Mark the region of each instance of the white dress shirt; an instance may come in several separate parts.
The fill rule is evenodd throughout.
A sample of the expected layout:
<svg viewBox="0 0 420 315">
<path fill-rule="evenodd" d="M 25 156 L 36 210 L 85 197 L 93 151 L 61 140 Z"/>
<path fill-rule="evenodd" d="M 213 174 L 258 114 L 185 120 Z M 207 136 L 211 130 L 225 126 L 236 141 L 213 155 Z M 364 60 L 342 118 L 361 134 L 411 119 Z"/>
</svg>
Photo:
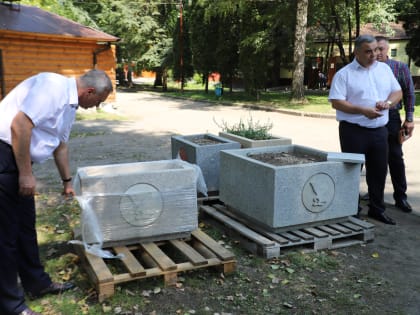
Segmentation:
<svg viewBox="0 0 420 315">
<path fill-rule="evenodd" d="M 72 125 L 75 119 L 78 100 L 77 88 L 75 78 L 70 78 L 54 73 L 41 73 L 25 80 L 18 85 L 4 98 L 0 104 L 0 139 L 10 144 L 11 142 L 11 123 L 16 114 L 20 111 L 24 113 L 31 119 L 34 126 L 32 133 L 30 148 L 31 161 L 40 163 L 52 157 L 54 151 L 61 142 L 67 142 L 69 138 Z"/>
<path fill-rule="evenodd" d="M 385 101 L 391 93 L 402 89 L 399 84 L 388 65 L 384 63 L 375 61 L 369 68 L 362 67 L 355 58 L 351 63 L 347 65 L 336 73 L 333 79 L 328 97 L 329 101 L 334 100 L 345 100 L 355 105 L 365 107 L 375 107 L 377 101 Z M 351 114 L 336 110 L 336 117 L 338 121 L 345 121 L 365 127 L 374 128 L 385 126 L 388 121 L 388 110 L 382 110 L 383 116 L 374 119 L 370 119 L 362 114 Z"/>
</svg>

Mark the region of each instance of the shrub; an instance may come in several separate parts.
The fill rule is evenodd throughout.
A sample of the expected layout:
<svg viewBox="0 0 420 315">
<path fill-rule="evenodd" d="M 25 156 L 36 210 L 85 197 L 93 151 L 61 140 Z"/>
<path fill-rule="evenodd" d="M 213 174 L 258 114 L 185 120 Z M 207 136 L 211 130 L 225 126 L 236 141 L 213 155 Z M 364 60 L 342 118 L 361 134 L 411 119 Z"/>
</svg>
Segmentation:
<svg viewBox="0 0 420 315">
<path fill-rule="evenodd" d="M 273 124 L 269 120 L 266 124 L 262 124 L 258 121 L 254 121 L 252 117 L 249 117 L 247 121 L 245 121 L 241 118 L 239 122 L 233 125 L 228 125 L 224 120 L 220 124 L 215 121 L 215 122 L 222 130 L 222 131 L 254 140 L 265 140 L 273 138 L 270 132 L 271 128 L 272 130 Z"/>
</svg>

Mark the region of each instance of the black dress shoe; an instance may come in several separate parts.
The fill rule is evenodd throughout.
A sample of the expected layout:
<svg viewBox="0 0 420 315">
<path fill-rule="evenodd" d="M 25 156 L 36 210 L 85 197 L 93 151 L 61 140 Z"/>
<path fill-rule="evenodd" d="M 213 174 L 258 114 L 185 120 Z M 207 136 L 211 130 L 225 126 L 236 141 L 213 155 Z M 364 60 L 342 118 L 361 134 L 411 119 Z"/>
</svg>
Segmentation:
<svg viewBox="0 0 420 315">
<path fill-rule="evenodd" d="M 26 308 L 26 309 L 19 313 L 18 315 L 43 315 L 40 313 L 38 313 L 30 309 L 31 308 Z"/>
<path fill-rule="evenodd" d="M 378 213 L 369 211 L 368 213 L 368 217 L 372 218 L 378 221 L 385 223 L 385 224 L 396 225 L 396 222 L 391 218 L 383 213 Z"/>
<path fill-rule="evenodd" d="M 63 292 L 74 288 L 75 286 L 73 283 L 69 282 L 62 283 L 52 282 L 49 286 L 43 289 L 37 293 L 28 294 L 32 299 L 39 298 L 48 294 L 59 294 Z"/>
<path fill-rule="evenodd" d="M 412 208 L 410 204 L 409 204 L 407 200 L 402 200 L 395 203 L 395 206 L 404 212 L 408 213 L 412 212 Z"/>
</svg>

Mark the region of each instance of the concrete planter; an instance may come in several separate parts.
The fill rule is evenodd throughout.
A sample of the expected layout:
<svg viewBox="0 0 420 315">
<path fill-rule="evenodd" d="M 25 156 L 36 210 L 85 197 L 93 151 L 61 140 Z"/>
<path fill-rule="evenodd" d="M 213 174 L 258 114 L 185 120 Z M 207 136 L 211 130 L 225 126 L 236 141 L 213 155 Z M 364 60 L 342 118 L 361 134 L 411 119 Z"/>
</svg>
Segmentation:
<svg viewBox="0 0 420 315">
<path fill-rule="evenodd" d="M 196 191 L 196 170 L 188 163 L 178 160 L 157 161 L 96 166 L 79 168 L 74 182 L 77 196 L 82 208 L 82 235 L 86 243 L 98 243 L 97 231 L 100 233 L 104 244 L 121 243 L 126 244 L 146 239 L 155 240 L 179 238 L 180 234 L 187 236 L 198 227 L 198 213 Z"/>
<path fill-rule="evenodd" d="M 281 231 L 291 227 L 313 225 L 323 221 L 333 220 L 357 214 L 361 165 L 364 161 L 364 155 L 352 154 L 329 153 L 297 145 L 282 146 L 235 150 L 229 150 L 221 152 L 220 177 L 220 189 L 219 198 L 231 209 L 244 217 L 273 231 Z M 281 152 L 306 154 L 322 159 L 322 162 L 277 166 L 250 158 L 248 154 L 267 153 L 279 153 Z"/>
<path fill-rule="evenodd" d="M 207 133 L 208 134 L 201 134 L 182 136 L 171 136 L 171 144 L 172 158 L 177 158 L 179 154 L 181 159 L 197 165 L 201 168 L 204 179 L 207 186 L 207 190 L 210 192 L 219 190 L 219 176 L 220 154 L 220 150 L 235 149 L 240 149 L 240 143 L 228 139 Z"/>
<path fill-rule="evenodd" d="M 289 138 L 279 137 L 275 136 L 271 139 L 263 140 L 257 140 L 249 139 L 244 137 L 229 133 L 225 132 L 219 132 L 219 136 L 235 141 L 240 143 L 242 148 L 251 148 L 260 147 L 271 146 L 288 145 L 292 144 L 292 140 Z"/>
</svg>

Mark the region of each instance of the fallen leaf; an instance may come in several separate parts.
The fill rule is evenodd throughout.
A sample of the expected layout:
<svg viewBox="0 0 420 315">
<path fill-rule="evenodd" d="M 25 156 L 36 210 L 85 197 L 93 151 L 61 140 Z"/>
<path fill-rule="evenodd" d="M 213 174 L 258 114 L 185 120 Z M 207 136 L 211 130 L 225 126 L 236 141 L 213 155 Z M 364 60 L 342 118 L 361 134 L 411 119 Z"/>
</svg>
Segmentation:
<svg viewBox="0 0 420 315">
<path fill-rule="evenodd" d="M 285 302 L 284 301 L 283 306 L 290 309 L 293 308 L 293 305 L 289 303 Z"/>
<path fill-rule="evenodd" d="M 156 287 L 155 289 L 154 287 L 153 293 L 156 294 L 160 293 L 161 292 L 161 288 L 160 287 Z"/>
<path fill-rule="evenodd" d="M 290 268 L 286 268 L 286 271 L 290 274 L 294 273 L 296 271 L 294 269 Z"/>
<path fill-rule="evenodd" d="M 372 257 L 375 258 L 379 258 L 379 253 L 376 252 L 372 254 Z"/>
<path fill-rule="evenodd" d="M 102 311 L 105 313 L 107 313 L 111 312 L 112 309 L 111 306 L 106 305 L 102 305 Z"/>
<path fill-rule="evenodd" d="M 272 278 L 272 282 L 273 284 L 277 284 L 281 282 L 280 281 L 281 279 L 277 277 L 273 277 L 275 278 Z"/>
</svg>

